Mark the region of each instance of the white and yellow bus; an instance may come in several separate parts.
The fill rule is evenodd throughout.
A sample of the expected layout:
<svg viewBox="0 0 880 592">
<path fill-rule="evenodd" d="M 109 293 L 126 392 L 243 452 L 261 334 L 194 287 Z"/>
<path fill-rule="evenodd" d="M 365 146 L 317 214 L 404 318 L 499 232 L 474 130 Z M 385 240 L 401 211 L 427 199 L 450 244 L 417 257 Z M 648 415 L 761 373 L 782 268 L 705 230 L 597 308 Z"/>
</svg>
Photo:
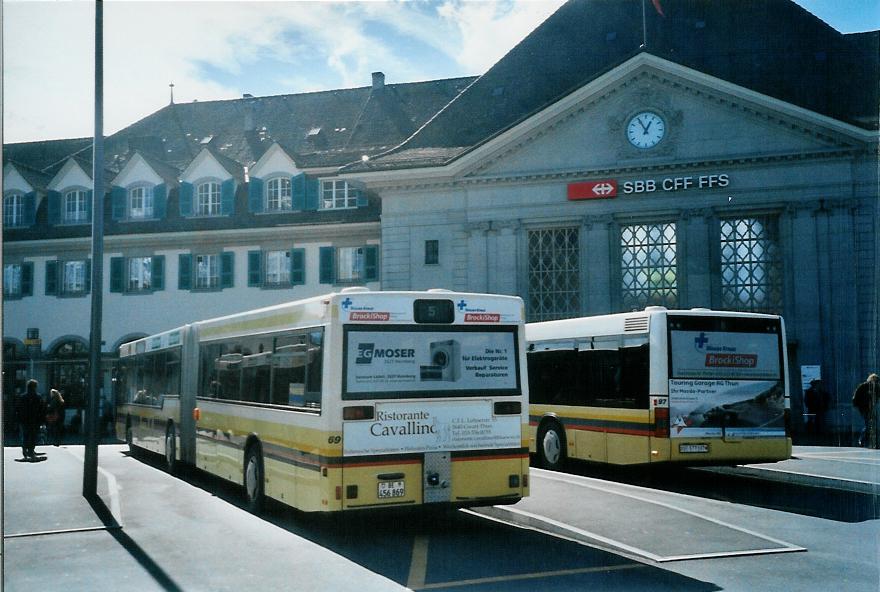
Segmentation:
<svg viewBox="0 0 880 592">
<path fill-rule="evenodd" d="M 531 448 L 541 466 L 558 470 L 568 458 L 615 465 L 631 465 L 664 462 L 687 464 L 733 464 L 776 461 L 790 458 L 792 444 L 788 429 L 790 402 L 784 322 L 781 316 L 697 309 L 684 311 L 649 306 L 645 311 L 527 324 Z"/>
<path fill-rule="evenodd" d="M 192 324 L 122 345 L 116 377 L 117 433 L 133 446 L 163 454 L 171 471 L 180 462 L 244 485 L 249 507 L 259 511 L 266 496 L 309 513 L 422 504 L 469 506 L 514 503 L 528 493 L 528 384 L 525 371 L 523 305 L 520 298 L 433 290 L 426 292 L 376 292 L 352 287 L 337 293 Z"/>
</svg>

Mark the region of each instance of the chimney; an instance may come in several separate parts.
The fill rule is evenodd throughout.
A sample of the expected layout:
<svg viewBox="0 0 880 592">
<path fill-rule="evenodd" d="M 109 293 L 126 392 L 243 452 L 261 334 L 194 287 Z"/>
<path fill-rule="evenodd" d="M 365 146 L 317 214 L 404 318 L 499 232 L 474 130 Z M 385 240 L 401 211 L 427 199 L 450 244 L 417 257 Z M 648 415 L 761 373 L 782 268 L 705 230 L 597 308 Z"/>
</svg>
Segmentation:
<svg viewBox="0 0 880 592">
<path fill-rule="evenodd" d="M 372 88 L 374 91 L 383 89 L 385 84 L 385 76 L 383 72 L 372 72 Z"/>
</svg>

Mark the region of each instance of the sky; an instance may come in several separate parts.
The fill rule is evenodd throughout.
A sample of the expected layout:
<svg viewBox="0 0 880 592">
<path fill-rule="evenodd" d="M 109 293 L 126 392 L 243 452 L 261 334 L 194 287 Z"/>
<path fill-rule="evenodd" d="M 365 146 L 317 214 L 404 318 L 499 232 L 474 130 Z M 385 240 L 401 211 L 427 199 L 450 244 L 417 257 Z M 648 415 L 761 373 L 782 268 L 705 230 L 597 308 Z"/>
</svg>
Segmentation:
<svg viewBox="0 0 880 592">
<path fill-rule="evenodd" d="M 108 0 L 104 2 L 104 132 L 107 136 L 166 106 L 170 101 L 171 82 L 176 103 L 239 98 L 245 93 L 260 96 L 368 86 L 373 71 L 384 71 L 388 84 L 482 74 L 559 7 L 565 0 L 401 0 L 319 1 Z M 2 0 L 3 65 L 3 143 L 92 136 L 94 128 L 94 3 L 82 0 Z M 843 33 L 880 29 L 880 0 L 795 0 L 805 8 Z"/>
</svg>

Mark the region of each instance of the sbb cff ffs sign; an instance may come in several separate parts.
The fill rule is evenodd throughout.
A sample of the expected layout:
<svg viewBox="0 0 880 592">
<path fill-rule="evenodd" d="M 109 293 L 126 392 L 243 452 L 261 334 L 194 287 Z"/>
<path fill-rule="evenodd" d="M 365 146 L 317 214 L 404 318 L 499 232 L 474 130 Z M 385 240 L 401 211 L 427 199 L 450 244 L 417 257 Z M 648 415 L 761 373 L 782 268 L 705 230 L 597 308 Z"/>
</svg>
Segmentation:
<svg viewBox="0 0 880 592">
<path fill-rule="evenodd" d="M 617 180 L 598 180 L 600 181 L 581 182 L 568 184 L 567 191 L 567 196 L 568 200 L 577 200 L 594 199 L 611 198 L 617 195 Z"/>
</svg>

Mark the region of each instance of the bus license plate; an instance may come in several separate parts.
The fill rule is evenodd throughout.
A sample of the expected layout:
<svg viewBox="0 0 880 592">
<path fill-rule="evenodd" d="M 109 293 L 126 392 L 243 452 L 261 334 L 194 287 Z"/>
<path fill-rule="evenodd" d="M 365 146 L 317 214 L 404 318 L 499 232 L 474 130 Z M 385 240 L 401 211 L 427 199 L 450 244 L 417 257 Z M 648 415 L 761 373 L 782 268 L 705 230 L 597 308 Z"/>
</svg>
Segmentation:
<svg viewBox="0 0 880 592">
<path fill-rule="evenodd" d="M 405 485 L 404 481 L 390 481 L 386 482 L 378 482 L 378 498 L 381 499 L 404 497 L 405 495 Z"/>
<path fill-rule="evenodd" d="M 705 443 L 699 444 L 679 444 L 679 453 L 709 453 L 709 445 Z"/>
</svg>

